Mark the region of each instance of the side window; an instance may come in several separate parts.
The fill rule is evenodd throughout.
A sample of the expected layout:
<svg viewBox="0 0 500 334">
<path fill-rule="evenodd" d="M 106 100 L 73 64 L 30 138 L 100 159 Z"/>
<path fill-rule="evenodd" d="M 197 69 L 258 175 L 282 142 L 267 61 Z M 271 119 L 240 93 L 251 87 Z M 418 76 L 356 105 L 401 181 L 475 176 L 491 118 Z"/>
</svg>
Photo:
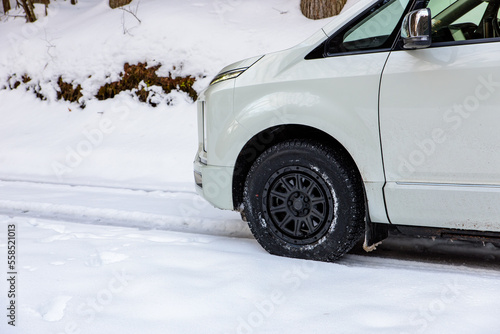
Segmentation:
<svg viewBox="0 0 500 334">
<path fill-rule="evenodd" d="M 458 0 L 430 0 L 427 5 L 427 9 L 428 7 L 431 11 L 431 14 L 434 16 L 440 13 L 445 9 L 457 1 Z"/>
<path fill-rule="evenodd" d="M 433 43 L 463 41 L 479 39 L 500 37 L 500 29 L 498 21 L 498 12 L 500 3 L 496 1 L 470 0 L 430 0 L 426 8 L 431 8 L 432 22 L 432 39 Z"/>
<path fill-rule="evenodd" d="M 330 40 L 327 46 L 327 52 L 329 55 L 337 53 L 350 52 L 387 48 L 391 48 L 395 30 L 399 30 L 400 22 L 409 0 L 383 0 L 374 7 L 364 16 L 356 22 L 352 24 L 345 30 Z"/>
</svg>

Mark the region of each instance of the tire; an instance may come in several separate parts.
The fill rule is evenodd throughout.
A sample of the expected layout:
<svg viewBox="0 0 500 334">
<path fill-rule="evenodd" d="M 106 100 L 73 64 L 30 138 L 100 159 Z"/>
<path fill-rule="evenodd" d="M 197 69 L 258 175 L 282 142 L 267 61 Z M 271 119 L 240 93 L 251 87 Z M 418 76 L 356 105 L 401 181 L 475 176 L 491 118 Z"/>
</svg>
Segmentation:
<svg viewBox="0 0 500 334">
<path fill-rule="evenodd" d="M 365 213 L 364 198 L 361 180 L 353 161 L 341 152 L 308 140 L 294 140 L 280 143 L 267 150 L 255 161 L 248 174 L 245 185 L 244 198 L 244 212 L 253 235 L 264 249 L 273 255 L 322 261 L 334 261 L 350 250 L 363 235 Z"/>
</svg>

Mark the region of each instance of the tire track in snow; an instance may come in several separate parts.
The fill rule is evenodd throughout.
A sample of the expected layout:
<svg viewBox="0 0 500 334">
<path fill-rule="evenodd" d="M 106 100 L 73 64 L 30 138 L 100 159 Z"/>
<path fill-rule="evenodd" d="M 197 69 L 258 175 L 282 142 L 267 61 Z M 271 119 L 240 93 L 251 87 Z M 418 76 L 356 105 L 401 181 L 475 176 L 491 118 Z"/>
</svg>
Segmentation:
<svg viewBox="0 0 500 334">
<path fill-rule="evenodd" d="M 4 215 L 46 219 L 71 222 L 101 225 L 129 227 L 144 229 L 152 229 L 247 238 L 251 237 L 251 233 L 247 226 L 237 214 L 216 209 L 193 192 L 152 191 L 67 185 L 48 184 L 44 183 L 0 181 L 0 214 Z"/>
<path fill-rule="evenodd" d="M 36 218 L 88 224 L 111 226 L 117 226 L 144 229 L 153 229 L 223 236 L 245 238 L 250 238 L 252 236 L 245 223 L 232 220 L 228 221 L 222 221 L 206 218 L 185 217 L 153 214 L 135 211 L 123 211 L 112 209 L 91 208 L 82 206 L 62 205 L 43 203 L 24 202 L 4 200 L 0 200 L 0 214 L 8 216 L 14 216 Z"/>
</svg>

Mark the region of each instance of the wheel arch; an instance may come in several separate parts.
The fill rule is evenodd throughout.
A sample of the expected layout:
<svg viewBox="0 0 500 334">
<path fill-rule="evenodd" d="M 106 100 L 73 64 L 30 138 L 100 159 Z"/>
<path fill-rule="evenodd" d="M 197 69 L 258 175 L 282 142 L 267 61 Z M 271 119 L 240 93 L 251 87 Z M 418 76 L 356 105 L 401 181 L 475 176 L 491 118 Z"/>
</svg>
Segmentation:
<svg viewBox="0 0 500 334">
<path fill-rule="evenodd" d="M 294 139 L 300 139 L 313 140 L 321 144 L 342 152 L 345 158 L 356 167 L 356 171 L 362 184 L 363 191 L 366 199 L 366 193 L 363 183 L 363 179 L 358 166 L 352 156 L 342 144 L 329 134 L 311 126 L 296 124 L 274 126 L 263 130 L 252 137 L 244 146 L 241 150 L 236 160 L 234 168 L 232 184 L 232 192 L 234 209 L 241 212 L 245 180 L 252 165 L 262 153 L 272 146 L 284 141 Z"/>
</svg>

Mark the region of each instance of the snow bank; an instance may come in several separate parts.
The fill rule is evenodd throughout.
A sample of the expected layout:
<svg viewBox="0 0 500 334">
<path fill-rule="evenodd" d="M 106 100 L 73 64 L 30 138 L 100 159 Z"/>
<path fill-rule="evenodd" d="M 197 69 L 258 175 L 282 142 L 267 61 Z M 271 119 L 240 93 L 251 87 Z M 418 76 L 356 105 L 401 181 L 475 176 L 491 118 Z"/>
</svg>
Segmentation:
<svg viewBox="0 0 500 334">
<path fill-rule="evenodd" d="M 84 96 L 93 96 L 102 84 L 117 80 L 125 62 L 133 63 L 146 62 L 150 65 L 162 63 L 159 74 L 190 75 L 199 77 L 194 89 L 202 90 L 222 67 L 237 60 L 290 47 L 300 42 L 324 25 L 325 21 L 310 21 L 300 14 L 298 1 L 280 0 L 239 1 L 205 0 L 174 1 L 154 0 L 134 1 L 127 8 L 135 13 L 141 22 L 128 12 L 119 9 L 111 10 L 103 0 L 80 1 L 75 7 L 65 0 L 51 2 L 47 18 L 43 13 L 43 6 L 37 5 L 38 22 L 27 25 L 22 18 L 15 19 L 4 17 L 0 23 L 0 88 L 14 73 L 18 78 L 27 73 L 34 82 L 39 82 L 43 94 L 49 101 L 43 102 L 26 92 L 24 83 L 16 91 L 0 90 L 0 179 L 40 181 L 89 185 L 87 184 L 152 189 L 192 189 L 192 161 L 197 147 L 195 106 L 185 94 L 172 92 L 173 105 L 154 108 L 142 105 L 123 93 L 111 100 L 101 102 L 92 100 L 83 111 L 75 104 L 55 101 L 56 92 L 53 83 L 61 76 L 67 82 L 81 83 Z"/>
</svg>

